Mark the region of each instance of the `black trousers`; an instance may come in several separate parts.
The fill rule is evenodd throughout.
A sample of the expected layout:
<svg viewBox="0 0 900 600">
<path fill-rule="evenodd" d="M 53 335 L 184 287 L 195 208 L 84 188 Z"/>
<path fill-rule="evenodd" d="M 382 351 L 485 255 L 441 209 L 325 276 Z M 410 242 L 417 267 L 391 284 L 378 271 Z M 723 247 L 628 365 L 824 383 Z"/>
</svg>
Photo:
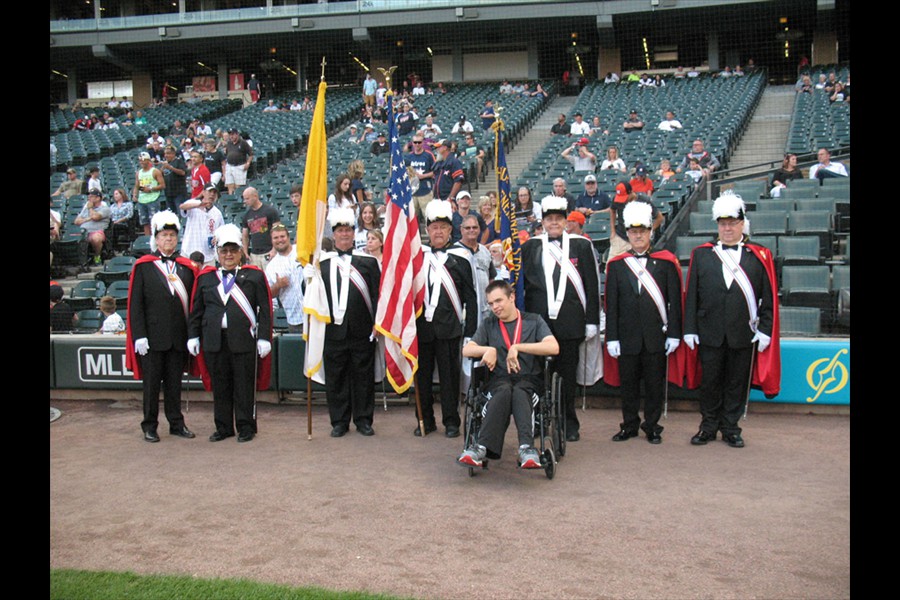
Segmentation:
<svg viewBox="0 0 900 600">
<path fill-rule="evenodd" d="M 240 434 L 256 432 L 256 424 L 254 400 L 256 369 L 256 352 L 233 353 L 228 349 L 227 338 L 223 331 L 221 351 L 217 352 L 206 352 L 205 357 L 211 377 L 214 405 L 214 420 L 217 432 L 224 435 L 234 435 L 235 425 Z"/>
<path fill-rule="evenodd" d="M 623 421 L 620 426 L 626 431 L 637 432 L 639 428 L 648 433 L 660 433 L 664 428 L 657 423 L 661 417 L 666 388 L 666 366 L 667 358 L 664 352 L 651 353 L 644 351 L 635 355 L 621 355 L 618 360 L 621 383 Z M 644 421 L 642 425 L 639 417 L 641 381 L 643 381 L 646 394 L 644 401 Z"/>
<path fill-rule="evenodd" d="M 324 367 L 328 408 L 332 426 L 343 425 L 349 427 L 351 417 L 357 427 L 364 424 L 372 425 L 374 411 L 374 371 L 375 343 L 365 339 L 325 340 L 324 353 Z"/>
<path fill-rule="evenodd" d="M 562 386 L 566 424 L 566 433 L 570 434 L 579 432 L 580 426 L 576 409 L 577 383 L 576 378 L 580 360 L 579 353 L 579 347 L 585 338 L 580 338 L 573 340 L 559 340 L 560 351 L 556 361 L 556 369 L 563 381 Z"/>
<path fill-rule="evenodd" d="M 701 342 L 699 350 L 702 372 L 700 407 L 702 418 L 700 429 L 714 435 L 718 429 L 725 435 L 740 434 L 742 430 L 738 425 L 743 412 L 747 396 L 753 346 L 736 349 L 730 348 L 726 345 L 719 347 L 704 346 Z"/>
<path fill-rule="evenodd" d="M 186 352 L 173 349 L 165 351 L 156 351 L 151 350 L 144 356 L 139 356 L 143 378 L 143 411 L 144 415 L 141 427 L 144 432 L 157 430 L 158 424 L 160 391 L 163 390 L 165 416 L 169 424 L 170 431 L 181 429 L 184 425 L 184 419 L 181 409 L 181 394 L 182 374 L 184 370 Z"/>
<path fill-rule="evenodd" d="M 502 455 L 502 449 L 511 414 L 515 420 L 519 446 L 524 445 L 532 446 L 534 439 L 534 415 L 535 407 L 540 399 L 536 392 L 538 387 L 533 382 L 526 379 L 512 380 L 508 378 L 498 378 L 490 381 L 484 393 L 491 395 L 485 404 L 481 426 L 476 441 L 498 456 Z"/>
<path fill-rule="evenodd" d="M 433 387 L 432 380 L 435 363 L 437 364 L 440 381 L 442 416 L 442 422 L 445 427 L 452 426 L 459 427 L 461 423 L 459 412 L 461 357 L 460 337 L 449 339 L 435 339 L 429 342 L 419 342 L 419 367 L 417 371 L 415 384 L 419 391 L 424 423 L 427 427 L 435 424 L 433 401 Z"/>
</svg>

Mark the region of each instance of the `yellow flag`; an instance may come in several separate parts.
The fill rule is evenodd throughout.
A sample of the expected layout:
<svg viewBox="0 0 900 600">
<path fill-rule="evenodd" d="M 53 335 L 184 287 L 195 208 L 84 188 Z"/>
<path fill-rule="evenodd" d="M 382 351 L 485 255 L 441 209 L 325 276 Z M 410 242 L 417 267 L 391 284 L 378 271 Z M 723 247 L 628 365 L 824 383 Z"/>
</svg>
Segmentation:
<svg viewBox="0 0 900 600">
<path fill-rule="evenodd" d="M 303 191 L 296 232 L 296 244 L 297 260 L 304 266 L 310 262 L 317 266 L 324 228 L 327 205 L 327 144 L 325 128 L 325 96 L 327 85 L 324 81 L 320 81 L 309 138 L 303 186 Z"/>
</svg>

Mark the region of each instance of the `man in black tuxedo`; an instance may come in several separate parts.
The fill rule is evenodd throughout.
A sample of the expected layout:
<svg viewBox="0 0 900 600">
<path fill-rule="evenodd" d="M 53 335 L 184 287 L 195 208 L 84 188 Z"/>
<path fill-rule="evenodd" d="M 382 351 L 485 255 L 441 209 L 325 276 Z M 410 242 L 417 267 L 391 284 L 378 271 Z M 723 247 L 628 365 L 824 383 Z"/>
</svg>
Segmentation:
<svg viewBox="0 0 900 600">
<path fill-rule="evenodd" d="M 568 203 L 564 197 L 548 196 L 542 200 L 542 222 L 545 233 L 531 238 L 522 247 L 522 274 L 524 278 L 525 310 L 542 316 L 559 342 L 560 350 L 556 364 L 563 381 L 563 393 L 565 404 L 567 441 L 580 440 L 580 426 L 575 408 L 575 397 L 577 389 L 576 376 L 579 363 L 579 347 L 584 341 L 597 335 L 600 316 L 598 273 L 591 242 L 581 236 L 566 234 L 565 227 Z M 562 269 L 566 274 L 561 277 Z"/>
<path fill-rule="evenodd" d="M 476 331 L 479 309 L 473 283 L 474 277 L 469 260 L 450 253 L 452 228 L 452 209 L 449 201 L 433 200 L 426 207 L 426 218 L 430 247 L 426 247 L 423 268 L 426 273 L 425 303 L 416 323 L 418 334 L 419 362 L 415 384 L 420 393 L 424 433 L 417 427 L 414 433 L 419 436 L 436 430 L 433 402 L 432 377 L 436 361 L 440 380 L 442 417 L 446 437 L 458 437 L 461 420 L 459 413 L 461 354 L 461 337 L 470 338 Z"/>
<path fill-rule="evenodd" d="M 254 385 L 264 387 L 268 382 L 272 333 L 272 303 L 265 273 L 252 265 L 241 266 L 242 246 L 241 230 L 231 223 L 218 228 L 215 233 L 218 258 L 221 268 L 206 267 L 198 276 L 193 294 L 188 330 L 189 338 L 187 345 L 192 355 L 198 355 L 202 345 L 203 355 L 201 369 L 207 369 L 213 392 L 215 431 L 209 438 L 214 443 L 233 436 L 236 425 L 239 443 L 251 441 L 256 433 Z M 257 368 L 257 354 L 262 360 Z"/>
<path fill-rule="evenodd" d="M 780 357 L 778 341 L 776 284 L 771 250 L 748 243 L 745 237 L 745 207 L 739 196 L 728 193 L 715 200 L 712 211 L 718 227 L 718 240 L 716 244 L 707 243 L 695 248 L 692 254 L 685 299 L 684 322 L 684 341 L 692 351 L 698 347 L 702 375 L 700 407 L 702 416 L 700 431 L 690 440 L 693 445 L 706 445 L 720 430 L 724 439 L 731 447 L 742 448 L 744 444 L 738 424 L 749 389 L 752 364 L 754 380 L 767 393 L 780 383 Z M 692 369 L 688 366 L 688 383 L 691 387 Z"/>
<path fill-rule="evenodd" d="M 639 428 L 644 431 L 650 444 L 660 444 L 663 427 L 659 425 L 667 383 L 666 357 L 675 352 L 681 341 L 682 292 L 681 273 L 677 258 L 670 251 L 651 251 L 650 242 L 653 221 L 651 205 L 641 202 L 629 202 L 622 211 L 631 250 L 610 259 L 607 268 L 605 297 L 606 307 L 606 343 L 609 356 L 618 361 L 618 373 L 621 384 L 623 421 L 619 432 L 612 437 L 613 441 L 623 441 L 637 436 Z M 641 380 L 646 390 L 643 425 L 639 417 Z M 611 370 L 608 365 L 606 369 L 607 377 Z"/>
<path fill-rule="evenodd" d="M 164 410 L 171 434 L 188 439 L 196 437 L 185 425 L 181 407 L 181 386 L 182 374 L 188 365 L 188 356 L 186 352 L 188 309 L 196 272 L 192 263 L 177 253 L 179 218 L 169 210 L 155 213 L 151 221 L 151 253 L 140 258 L 135 264 L 130 277 L 126 343 L 127 366 L 134 372 L 135 379 L 143 379 L 143 419 L 141 426 L 146 442 L 160 442 L 158 434 L 159 397 L 161 386 L 164 397 Z"/>
<path fill-rule="evenodd" d="M 370 255 L 353 250 L 355 217 L 352 208 L 330 209 L 328 217 L 333 232 L 335 252 L 326 254 L 321 262 L 321 272 L 331 320 L 325 327 L 324 354 L 325 381 L 329 411 L 332 426 L 331 437 L 340 437 L 348 433 L 351 417 L 359 433 L 365 436 L 375 435 L 372 426 L 374 411 L 374 372 L 375 366 L 374 316 L 377 305 L 380 281 L 380 268 L 376 259 Z"/>
</svg>

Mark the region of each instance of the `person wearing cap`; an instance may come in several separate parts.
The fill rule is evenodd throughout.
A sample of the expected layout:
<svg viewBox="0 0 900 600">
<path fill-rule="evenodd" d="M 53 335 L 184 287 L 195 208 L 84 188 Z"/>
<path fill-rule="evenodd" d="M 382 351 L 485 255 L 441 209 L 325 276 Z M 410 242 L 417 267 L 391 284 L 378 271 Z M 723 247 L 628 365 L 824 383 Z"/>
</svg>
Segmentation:
<svg viewBox="0 0 900 600">
<path fill-rule="evenodd" d="M 242 186 L 246 184 L 248 170 L 252 161 L 253 152 L 252 148 L 247 141 L 242 138 L 239 132 L 236 128 L 232 128 L 228 131 L 229 135 L 225 145 L 225 157 L 226 161 L 225 170 L 225 184 L 229 194 L 233 194 L 237 186 Z"/>
<path fill-rule="evenodd" d="M 660 130 L 668 132 L 683 128 L 681 122 L 675 118 L 675 114 L 671 111 L 667 111 L 665 114 L 665 118 L 659 123 L 658 128 Z"/>
<path fill-rule="evenodd" d="M 419 349 L 419 367 L 416 374 L 415 385 L 420 393 L 424 433 L 418 426 L 413 434 L 420 436 L 436 430 L 432 378 L 436 363 L 439 372 L 442 419 L 446 437 L 458 437 L 461 422 L 459 411 L 461 360 L 461 342 L 475 333 L 479 311 L 470 261 L 450 252 L 452 227 L 452 208 L 449 202 L 434 199 L 426 208 L 426 222 L 430 246 L 423 246 L 424 255 L 423 268 L 426 274 L 423 311 L 416 320 Z"/>
<path fill-rule="evenodd" d="M 746 234 L 745 206 L 740 196 L 727 192 L 713 202 L 712 215 L 718 226 L 718 241 L 700 245 L 692 252 L 684 304 L 683 340 L 688 347 L 687 382 L 689 388 L 700 387 L 700 410 L 702 417 L 699 431 L 691 440 L 692 445 L 705 445 L 721 431 L 723 439 L 731 447 L 744 447 L 740 422 L 751 384 L 759 386 L 768 397 L 776 395 L 780 387 L 780 355 L 777 286 L 772 251 L 749 242 Z"/>
<path fill-rule="evenodd" d="M 219 208 L 215 206 L 219 196 L 218 190 L 214 184 L 208 183 L 200 196 L 183 202 L 180 206 L 181 215 L 186 218 L 181 248 L 183 254 L 189 256 L 196 252 L 201 252 L 203 256 L 203 266 L 214 266 L 216 258 L 214 231 L 225 224 L 223 216 Z"/>
<path fill-rule="evenodd" d="M 629 250 L 630 246 L 624 222 L 623 210 L 628 203 L 635 201 L 644 202 L 651 206 L 652 225 L 651 229 L 655 232 L 662 224 L 665 218 L 652 203 L 651 198 L 645 194 L 637 194 L 632 189 L 630 183 L 621 182 L 616 185 L 615 194 L 610 207 L 610 220 L 611 224 L 609 258 L 613 257 Z"/>
<path fill-rule="evenodd" d="M 141 424 L 144 440 L 148 442 L 158 442 L 159 394 L 163 392 L 165 416 L 169 424 L 170 435 L 194 439 L 194 434 L 186 427 L 181 409 L 181 388 L 182 374 L 188 369 L 187 339 L 187 322 L 191 291 L 195 283 L 196 270 L 192 263 L 176 251 L 180 226 L 178 216 L 170 211 L 162 211 L 154 214 L 151 224 L 152 236 L 150 242 L 151 252 L 137 260 L 130 276 L 126 328 L 126 366 L 135 373 L 133 378 L 143 380 L 143 419 Z"/>
<path fill-rule="evenodd" d="M 651 444 L 661 444 L 663 427 L 659 425 L 667 384 L 667 359 L 669 379 L 680 386 L 683 379 L 680 357 L 675 354 L 681 342 L 682 294 L 682 277 L 679 262 L 670 251 L 651 249 L 652 206 L 640 202 L 631 202 L 622 210 L 631 250 L 610 259 L 607 265 L 605 297 L 606 325 L 606 354 L 604 383 L 621 386 L 623 422 L 612 440 L 618 442 L 634 437 L 642 430 Z M 641 382 L 645 389 L 643 424 L 639 415 Z"/>
<path fill-rule="evenodd" d="M 494 111 L 492 98 L 485 101 L 484 108 L 480 116 L 482 120 L 482 126 L 483 130 L 488 130 L 492 126 L 496 119 L 495 111 Z"/>
<path fill-rule="evenodd" d="M 472 133 L 474 130 L 473 124 L 466 119 L 466 115 L 462 114 L 459 118 L 458 122 L 455 123 L 451 130 L 451 134 L 464 133 Z"/>
<path fill-rule="evenodd" d="M 359 433 L 365 436 L 373 435 L 375 359 L 374 315 L 377 306 L 380 281 L 380 268 L 375 258 L 360 251 L 354 250 L 355 218 L 353 210 L 348 208 L 329 210 L 328 219 L 333 235 L 335 251 L 324 254 L 320 263 L 323 285 L 328 305 L 330 321 L 325 327 L 323 361 L 327 401 L 332 428 L 331 437 L 341 437 L 347 433 L 352 421 Z"/>
<path fill-rule="evenodd" d="M 203 351 L 203 359 L 198 361 L 205 386 L 213 391 L 215 432 L 208 438 L 212 442 L 221 441 L 238 433 L 238 442 L 250 442 L 256 435 L 255 389 L 267 389 L 271 374 L 272 304 L 269 287 L 264 272 L 252 265 L 241 266 L 242 232 L 236 225 L 226 224 L 214 232 L 220 268 L 206 267 L 199 273 L 195 282 L 188 325 L 187 350 L 196 357 Z"/>
<path fill-rule="evenodd" d="M 370 149 L 371 154 L 376 156 L 381 154 L 390 153 L 390 145 L 386 141 L 386 137 L 384 132 L 378 132 L 376 141 L 371 144 Z"/>
<path fill-rule="evenodd" d="M 357 144 L 360 142 L 360 136 L 358 132 L 358 126 L 355 124 L 350 124 L 349 131 L 344 140 L 346 142 L 344 143 Z"/>
<path fill-rule="evenodd" d="M 100 180 L 100 170 L 98 166 L 92 166 L 89 171 L 89 178 L 87 181 L 87 188 L 89 193 L 92 190 L 96 190 L 102 192 L 102 184 Z"/>
<path fill-rule="evenodd" d="M 110 223 L 110 206 L 103 200 L 102 192 L 96 189 L 89 192 L 87 201 L 74 221 L 87 235 L 87 241 L 93 252 L 93 264 L 100 264 L 103 246 L 107 238 L 105 232 Z"/>
<path fill-rule="evenodd" d="M 462 190 L 457 195 L 456 199 L 457 209 L 453 214 L 452 220 L 453 230 L 451 237 L 452 242 L 456 243 L 462 238 L 462 222 L 466 217 L 471 216 L 475 218 L 479 228 L 477 233 L 480 237 L 481 232 L 485 230 L 487 226 L 484 220 L 478 212 L 471 209 L 471 195 L 468 191 Z"/>
<path fill-rule="evenodd" d="M 591 239 L 584 234 L 583 228 L 586 221 L 584 214 L 576 210 L 569 213 L 566 219 L 566 232 L 571 235 L 575 235 Z"/>
<path fill-rule="evenodd" d="M 139 221 L 144 230 L 144 235 L 151 236 L 151 220 L 154 214 L 161 209 L 159 199 L 162 191 L 167 187 L 162 172 L 153 166 L 150 154 L 145 151 L 139 154 L 140 169 L 135 173 L 135 183 L 133 191 L 133 200 L 137 202 Z"/>
<path fill-rule="evenodd" d="M 649 172 L 645 165 L 639 164 L 635 170 L 635 175 L 629 182 L 634 193 L 640 193 L 650 195 L 653 193 L 653 181 L 649 177 Z"/>
<path fill-rule="evenodd" d="M 556 196 L 547 196 L 542 201 L 542 222 L 545 233 L 533 237 L 522 245 L 521 275 L 524 279 L 525 311 L 541 314 L 561 346 L 556 368 L 562 377 L 567 441 L 580 440 L 580 424 L 575 410 L 576 378 L 580 360 L 579 353 L 582 342 L 597 335 L 600 318 L 598 265 L 595 260 L 591 242 L 581 236 L 572 236 L 565 232 L 566 215 L 569 211 L 567 200 Z"/>
<path fill-rule="evenodd" d="M 581 112 L 577 112 L 573 114 L 574 120 L 570 127 L 569 135 L 572 136 L 582 137 L 590 135 L 591 125 L 583 120 L 583 116 Z"/>
<path fill-rule="evenodd" d="M 720 164 L 716 157 L 709 152 L 705 150 L 704 144 L 702 140 L 697 139 L 693 141 L 691 151 L 684 156 L 680 164 L 676 169 L 677 174 L 683 171 L 689 166 L 690 159 L 696 159 L 703 171 L 704 175 L 709 176 L 709 174 L 720 167 Z"/>
<path fill-rule="evenodd" d="M 70 167 L 66 170 L 67 176 L 66 181 L 62 182 L 57 190 L 50 195 L 55 196 L 63 195 L 67 199 L 71 198 L 72 196 L 81 194 L 84 183 L 81 179 L 78 178 L 76 170 Z"/>
<path fill-rule="evenodd" d="M 155 142 L 159 142 L 162 147 L 166 142 L 165 138 L 161 136 L 157 130 L 153 129 L 150 133 L 149 137 L 146 140 L 146 147 L 149 148 Z"/>
<path fill-rule="evenodd" d="M 425 207 L 433 198 L 434 166 L 436 162 L 434 154 L 425 146 L 424 137 L 421 133 L 415 133 L 412 139 L 412 152 L 403 156 L 408 169 L 414 170 L 418 180 L 418 186 L 412 193 L 415 208 L 420 221 L 425 219 Z"/>
<path fill-rule="evenodd" d="M 558 117 L 558 122 L 551 126 L 550 131 L 552 135 L 560 135 L 564 134 L 569 135 L 571 127 L 566 123 L 567 119 L 565 113 L 560 113 Z"/>
<path fill-rule="evenodd" d="M 575 171 L 595 171 L 597 164 L 596 156 L 587 148 L 590 141 L 587 137 L 581 137 L 574 143 L 561 152 L 561 156 L 565 158 L 572 164 Z M 571 156 L 573 150 L 576 151 L 576 156 Z"/>
<path fill-rule="evenodd" d="M 280 214 L 277 208 L 269 204 L 263 203 L 256 188 L 248 187 L 242 192 L 242 198 L 247 210 L 241 218 L 243 249 L 251 264 L 263 270 L 267 262 L 273 255 L 271 236 L 270 232 L 273 226 L 280 221 Z"/>
<path fill-rule="evenodd" d="M 360 143 L 372 143 L 376 141 L 377 137 L 377 133 L 375 131 L 375 126 L 371 123 L 366 123 L 364 127 L 364 131 L 360 139 Z"/>
<path fill-rule="evenodd" d="M 450 150 L 450 146 L 447 140 L 441 139 L 433 144 L 437 160 L 433 168 L 434 180 L 433 194 L 435 199 L 455 202 L 459 191 L 465 179 L 465 175 L 462 165 Z"/>
<path fill-rule="evenodd" d="M 606 193 L 599 190 L 597 179 L 593 173 L 590 173 L 584 177 L 584 192 L 576 199 L 575 206 L 575 210 L 583 214 L 584 216 L 589 217 L 595 213 L 608 212 L 612 202 Z"/>
<path fill-rule="evenodd" d="M 643 121 L 638 116 L 637 109 L 631 109 L 629 116 L 624 123 L 624 131 L 627 133 L 639 132 L 643 129 L 644 125 Z M 631 80 L 629 76 L 629 81 Z"/>
</svg>

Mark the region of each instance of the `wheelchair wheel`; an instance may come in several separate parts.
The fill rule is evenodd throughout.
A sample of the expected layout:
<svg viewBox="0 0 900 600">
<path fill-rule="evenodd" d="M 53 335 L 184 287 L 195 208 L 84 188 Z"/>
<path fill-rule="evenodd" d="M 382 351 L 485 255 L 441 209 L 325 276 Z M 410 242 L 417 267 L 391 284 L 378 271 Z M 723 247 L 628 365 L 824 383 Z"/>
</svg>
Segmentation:
<svg viewBox="0 0 900 600">
<path fill-rule="evenodd" d="M 558 373 L 553 372 L 551 383 L 551 397 L 552 403 L 551 410 L 554 416 L 551 435 L 553 439 L 553 448 L 560 459 L 565 456 L 566 450 L 566 420 L 565 413 L 563 409 L 562 388 L 562 381 Z"/>
<path fill-rule="evenodd" d="M 541 455 L 541 464 L 545 471 L 547 478 L 551 480 L 554 478 L 556 469 L 556 459 L 552 448 L 548 446 Z"/>
</svg>

